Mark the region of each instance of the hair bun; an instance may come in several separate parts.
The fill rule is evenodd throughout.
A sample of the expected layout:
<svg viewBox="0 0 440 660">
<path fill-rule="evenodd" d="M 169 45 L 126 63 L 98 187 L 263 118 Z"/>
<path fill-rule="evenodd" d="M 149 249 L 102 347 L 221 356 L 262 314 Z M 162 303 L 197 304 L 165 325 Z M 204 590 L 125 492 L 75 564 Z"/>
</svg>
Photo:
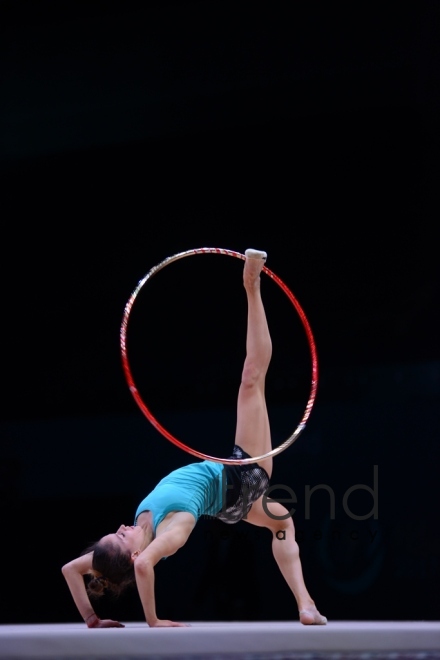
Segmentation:
<svg viewBox="0 0 440 660">
<path fill-rule="evenodd" d="M 94 577 L 90 579 L 87 589 L 90 595 L 97 597 L 103 595 L 104 591 L 108 588 L 108 580 L 103 576 L 98 577 Z"/>
</svg>

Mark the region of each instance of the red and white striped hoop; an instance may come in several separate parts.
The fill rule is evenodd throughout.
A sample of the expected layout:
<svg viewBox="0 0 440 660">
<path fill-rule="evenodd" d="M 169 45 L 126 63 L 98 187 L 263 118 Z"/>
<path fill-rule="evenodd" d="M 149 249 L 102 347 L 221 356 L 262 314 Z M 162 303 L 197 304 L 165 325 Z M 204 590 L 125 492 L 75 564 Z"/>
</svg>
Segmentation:
<svg viewBox="0 0 440 660">
<path fill-rule="evenodd" d="M 305 330 L 311 357 L 312 369 L 311 387 L 308 400 L 302 417 L 297 427 L 287 439 L 277 447 L 260 456 L 243 459 L 222 458 L 211 456 L 191 448 L 179 440 L 160 424 L 142 399 L 133 378 L 127 354 L 127 329 L 130 316 L 134 303 L 140 291 L 151 277 L 170 264 L 185 257 L 203 254 L 220 254 L 245 260 L 245 255 L 235 251 L 219 248 L 200 248 L 181 252 L 167 258 L 152 268 L 138 283 L 126 304 L 120 330 L 120 342 L 123 370 L 129 388 L 136 402 L 143 413 L 150 422 L 163 436 L 186 452 L 198 458 L 225 464 L 238 465 L 258 462 L 279 454 L 293 444 L 303 430 L 311 413 L 315 401 L 318 382 L 318 365 L 315 341 L 307 318 L 302 308 L 293 294 L 283 281 L 264 265 L 261 271 L 271 278 L 283 291 L 296 309 Z"/>
</svg>

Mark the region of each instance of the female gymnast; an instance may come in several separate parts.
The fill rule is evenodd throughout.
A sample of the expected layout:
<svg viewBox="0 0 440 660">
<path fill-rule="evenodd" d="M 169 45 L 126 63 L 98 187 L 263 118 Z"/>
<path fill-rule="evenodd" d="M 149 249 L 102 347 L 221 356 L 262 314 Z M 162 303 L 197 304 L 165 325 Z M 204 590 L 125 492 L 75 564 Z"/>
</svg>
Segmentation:
<svg viewBox="0 0 440 660">
<path fill-rule="evenodd" d="M 267 499 L 263 502 L 272 471 L 272 457 L 254 463 L 227 465 L 211 461 L 200 461 L 175 470 L 165 477 L 139 505 L 136 512 L 133 526 L 121 525 L 117 531 L 106 535 L 76 558 L 63 566 L 62 571 L 79 612 L 89 628 L 123 627 L 120 622 L 109 619 L 101 620 L 94 611 L 90 598 L 101 595 L 107 590 L 119 593 L 129 584 L 136 583 L 146 621 L 150 627 L 177 627 L 189 625 L 158 618 L 155 605 L 155 566 L 160 560 L 173 554 L 186 543 L 200 516 L 209 514 L 229 524 L 243 520 L 254 525 L 268 528 L 272 533 L 272 551 L 279 568 L 296 600 L 300 622 L 305 625 L 324 625 L 328 620 L 319 613 L 305 586 L 293 521 L 286 508 L 278 502 Z M 271 437 L 265 397 L 265 380 L 272 353 L 272 344 L 260 290 L 260 275 L 267 256 L 265 252 L 249 249 L 245 254 L 243 281 L 247 299 L 247 321 L 246 354 L 238 395 L 235 443 L 232 458 L 247 458 L 264 455 L 271 451 Z"/>
</svg>

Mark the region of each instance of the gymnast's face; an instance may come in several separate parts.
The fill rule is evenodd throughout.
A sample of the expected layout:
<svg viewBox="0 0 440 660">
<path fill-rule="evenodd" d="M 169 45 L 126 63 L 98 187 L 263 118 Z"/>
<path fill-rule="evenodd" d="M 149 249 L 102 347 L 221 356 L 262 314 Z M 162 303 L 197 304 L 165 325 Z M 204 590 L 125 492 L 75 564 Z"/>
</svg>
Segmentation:
<svg viewBox="0 0 440 660">
<path fill-rule="evenodd" d="M 144 536 L 144 531 L 142 527 L 138 526 L 130 526 L 122 525 L 117 529 L 116 533 L 110 534 L 104 537 L 100 540 L 107 540 L 117 544 L 122 549 L 128 550 L 131 553 L 139 551 L 143 548 Z"/>
</svg>

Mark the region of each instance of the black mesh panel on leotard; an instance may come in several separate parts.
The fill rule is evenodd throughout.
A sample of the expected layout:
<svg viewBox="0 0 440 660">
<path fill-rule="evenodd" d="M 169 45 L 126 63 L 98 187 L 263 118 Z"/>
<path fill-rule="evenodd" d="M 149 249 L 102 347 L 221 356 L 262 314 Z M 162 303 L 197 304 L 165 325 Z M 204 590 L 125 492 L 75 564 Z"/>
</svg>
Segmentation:
<svg viewBox="0 0 440 660">
<path fill-rule="evenodd" d="M 269 477 L 265 469 L 261 467 L 256 463 L 234 466 L 226 465 L 226 471 L 228 487 L 232 485 L 232 493 L 234 494 L 233 503 L 230 505 L 230 492 L 226 500 L 226 508 L 223 508 L 215 517 L 228 524 L 234 524 L 246 517 L 253 503 L 266 492 L 269 486 Z M 233 450 L 231 458 L 238 459 L 251 457 L 249 455 L 236 445 Z"/>
</svg>

